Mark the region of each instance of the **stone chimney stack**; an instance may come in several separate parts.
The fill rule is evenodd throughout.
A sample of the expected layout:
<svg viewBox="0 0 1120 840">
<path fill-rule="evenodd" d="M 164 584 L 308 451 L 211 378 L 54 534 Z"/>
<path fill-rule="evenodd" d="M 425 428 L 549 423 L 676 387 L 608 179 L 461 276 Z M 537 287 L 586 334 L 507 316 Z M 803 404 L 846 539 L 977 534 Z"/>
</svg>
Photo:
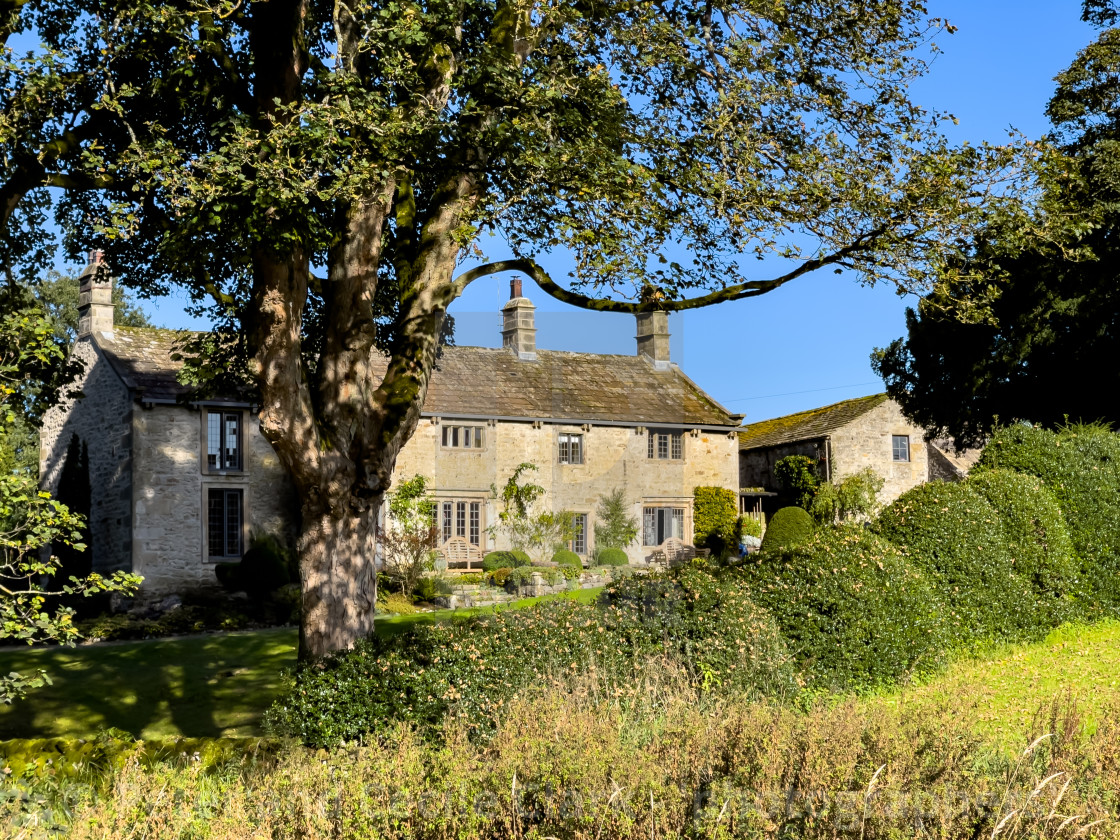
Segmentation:
<svg viewBox="0 0 1120 840">
<path fill-rule="evenodd" d="M 112 282 L 108 267 L 104 261 L 104 254 L 101 250 L 90 251 L 89 263 L 80 276 L 79 281 L 79 315 L 78 336 L 87 336 L 95 332 L 102 332 L 112 334 L 114 322 L 114 306 L 112 302 Z"/>
<path fill-rule="evenodd" d="M 536 360 L 534 305 L 522 295 L 522 280 L 518 276 L 510 281 L 511 293 L 510 300 L 502 307 L 503 319 L 503 347 L 512 348 L 519 358 L 525 360 Z"/>
<path fill-rule="evenodd" d="M 637 354 L 646 356 L 659 367 L 666 366 L 670 363 L 670 334 L 668 328 L 668 313 L 663 311 L 650 311 L 636 314 L 637 328 Z"/>
</svg>

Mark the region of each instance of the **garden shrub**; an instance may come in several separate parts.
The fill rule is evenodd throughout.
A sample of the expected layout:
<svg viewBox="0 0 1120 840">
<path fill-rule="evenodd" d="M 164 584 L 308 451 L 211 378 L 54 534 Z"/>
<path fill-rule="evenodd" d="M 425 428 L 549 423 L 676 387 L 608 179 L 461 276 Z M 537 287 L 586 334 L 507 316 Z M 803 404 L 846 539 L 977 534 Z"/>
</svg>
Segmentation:
<svg viewBox="0 0 1120 840">
<path fill-rule="evenodd" d="M 578 554 L 569 550 L 563 549 L 554 553 L 552 557 L 552 562 L 560 566 L 574 566 L 582 569 L 582 562 Z"/>
<path fill-rule="evenodd" d="M 291 569 L 293 563 L 292 554 L 276 536 L 266 534 L 254 537 L 239 563 L 218 563 L 215 568 L 215 573 L 222 586 L 229 591 L 243 591 L 257 598 L 261 598 L 292 582 Z"/>
<path fill-rule="evenodd" d="M 1052 431 L 1026 426 L 1015 426 L 998 429 L 984 449 L 973 472 L 977 474 L 996 468 L 1004 468 L 1038 477 L 1054 494 L 1064 515 L 1080 565 L 1080 577 L 1090 597 L 1114 614 L 1120 611 L 1120 435 L 1099 424 L 1079 424 Z"/>
<path fill-rule="evenodd" d="M 629 559 L 626 553 L 622 549 L 616 548 L 607 548 L 598 553 L 596 559 L 598 565 L 603 566 L 625 566 L 629 564 Z"/>
<path fill-rule="evenodd" d="M 511 552 L 516 560 L 518 566 L 527 566 L 532 565 L 532 560 L 529 554 L 523 550 L 519 549 L 515 549 Z"/>
<path fill-rule="evenodd" d="M 791 455 L 779 459 L 774 465 L 774 476 L 779 488 L 781 500 L 786 506 L 796 506 L 808 510 L 820 484 L 820 479 L 817 473 L 817 463 L 812 459 L 803 455 Z"/>
<path fill-rule="evenodd" d="M 451 583 L 444 576 L 424 576 L 419 580 L 414 594 L 418 600 L 429 602 L 440 596 L 445 596 L 451 594 Z"/>
<path fill-rule="evenodd" d="M 504 586 L 514 569 L 507 567 L 494 570 L 487 575 L 487 579 L 492 585 L 500 587 Z"/>
<path fill-rule="evenodd" d="M 513 568 L 530 565 L 530 560 L 524 552 L 510 551 L 492 551 L 485 555 L 482 562 L 482 568 L 484 572 L 490 572 L 502 568 Z"/>
<path fill-rule="evenodd" d="M 761 551 L 772 551 L 793 547 L 809 538 L 813 534 L 814 524 L 812 519 L 804 509 L 799 507 L 786 507 L 778 510 L 771 519 L 767 527 L 761 547 Z"/>
<path fill-rule="evenodd" d="M 722 487 L 701 486 L 694 488 L 693 520 L 694 524 L 694 544 L 699 547 L 710 549 L 712 554 L 717 557 L 725 555 L 728 551 L 737 549 L 739 531 L 738 512 L 738 495 L 733 491 Z"/>
<path fill-rule="evenodd" d="M 1040 607 L 1049 617 L 1048 623 L 1057 624 L 1074 616 L 1074 602 L 1071 597 L 1079 594 L 1081 586 L 1077 559 L 1065 519 L 1054 495 L 1037 477 L 1000 468 L 974 473 L 967 482 L 991 503 L 1001 518 L 1008 541 L 1008 546 L 1017 574 L 1027 579 L 1039 598 Z"/>
<path fill-rule="evenodd" d="M 795 687 L 790 661 L 773 620 L 749 600 L 741 580 L 719 577 L 700 568 L 686 567 L 675 572 L 618 582 L 605 592 L 602 606 L 562 600 L 450 622 L 417 626 L 393 638 L 371 637 L 358 642 L 355 648 L 300 667 L 293 686 L 265 715 L 268 730 L 296 736 L 310 745 L 330 745 L 392 730 L 402 722 L 412 723 L 431 736 L 450 714 L 477 734 L 491 733 L 514 697 L 559 675 L 592 668 L 608 683 L 625 684 L 653 657 L 669 657 L 690 673 L 697 689 L 775 693 Z"/>
<path fill-rule="evenodd" d="M 762 526 L 760 521 L 749 515 L 744 515 L 739 518 L 739 532 L 740 536 L 762 537 Z"/>
<path fill-rule="evenodd" d="M 852 684 L 887 684 L 915 672 L 926 671 L 938 664 L 942 647 L 944 610 L 923 575 L 909 565 L 896 547 L 859 526 L 843 526 L 819 531 L 806 542 L 758 556 L 736 570 L 748 579 L 751 599 L 773 615 L 796 658 L 817 683 L 833 689 Z"/>
<path fill-rule="evenodd" d="M 910 489 L 882 511 L 873 528 L 900 549 L 910 562 L 924 574 L 949 608 L 946 623 L 951 640 L 964 644 L 983 639 L 1016 639 L 1035 635 L 1044 625 L 1033 591 L 1026 579 L 1016 574 L 1001 517 L 986 499 L 966 483 L 930 482 Z"/>
</svg>

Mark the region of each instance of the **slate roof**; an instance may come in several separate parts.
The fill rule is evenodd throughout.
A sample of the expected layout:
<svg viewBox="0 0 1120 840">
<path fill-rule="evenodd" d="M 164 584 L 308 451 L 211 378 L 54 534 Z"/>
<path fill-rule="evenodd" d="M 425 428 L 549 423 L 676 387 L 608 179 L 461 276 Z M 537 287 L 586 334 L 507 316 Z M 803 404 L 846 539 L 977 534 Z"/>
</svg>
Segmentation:
<svg viewBox="0 0 1120 840">
<path fill-rule="evenodd" d="M 447 347 L 436 365 L 423 410 L 426 415 L 475 417 L 697 426 L 738 426 L 741 418 L 718 404 L 674 365 L 660 371 L 644 357 L 539 350 L 535 361 L 519 360 L 510 350 L 475 347 Z M 145 328 L 115 327 L 113 338 L 98 333 L 96 340 L 126 384 L 149 398 L 174 399 L 190 393 L 190 388 L 179 383 L 176 376 L 183 363 L 172 358 L 178 345 L 195 333 Z"/>
<path fill-rule="evenodd" d="M 879 394 L 844 401 L 827 406 L 747 425 L 739 434 L 740 450 L 761 448 L 806 440 L 821 438 L 840 428 L 888 400 L 887 394 Z"/>
<path fill-rule="evenodd" d="M 194 332 L 163 329 L 115 326 L 113 334 L 99 333 L 95 336 L 98 347 L 103 351 L 113 368 L 128 387 L 148 398 L 159 399 L 176 399 L 190 393 L 191 388 L 178 382 L 177 375 L 183 363 L 172 358 L 183 342 L 198 335 Z"/>
</svg>

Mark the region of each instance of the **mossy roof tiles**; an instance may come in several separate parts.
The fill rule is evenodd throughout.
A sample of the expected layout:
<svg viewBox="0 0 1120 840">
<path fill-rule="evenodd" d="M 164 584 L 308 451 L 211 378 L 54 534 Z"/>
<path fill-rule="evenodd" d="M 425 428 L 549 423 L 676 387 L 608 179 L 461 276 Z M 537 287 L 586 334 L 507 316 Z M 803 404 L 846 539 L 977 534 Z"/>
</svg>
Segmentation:
<svg viewBox="0 0 1120 840">
<path fill-rule="evenodd" d="M 888 400 L 887 394 L 878 394 L 849 400 L 822 407 L 748 425 L 739 432 L 740 450 L 761 448 L 823 437 L 844 426 Z"/>
<path fill-rule="evenodd" d="M 728 412 L 673 365 L 661 370 L 644 357 L 538 350 L 536 360 L 520 360 L 510 350 L 475 347 L 447 347 L 436 365 L 423 410 L 426 414 L 485 418 L 494 417 L 698 426 L 739 426 L 739 417 Z M 144 328 L 116 327 L 113 335 L 99 334 L 96 340 L 126 384 L 149 398 L 177 399 L 189 394 L 190 388 L 176 379 L 183 362 L 173 358 L 184 339 L 192 337 L 194 333 Z"/>
</svg>

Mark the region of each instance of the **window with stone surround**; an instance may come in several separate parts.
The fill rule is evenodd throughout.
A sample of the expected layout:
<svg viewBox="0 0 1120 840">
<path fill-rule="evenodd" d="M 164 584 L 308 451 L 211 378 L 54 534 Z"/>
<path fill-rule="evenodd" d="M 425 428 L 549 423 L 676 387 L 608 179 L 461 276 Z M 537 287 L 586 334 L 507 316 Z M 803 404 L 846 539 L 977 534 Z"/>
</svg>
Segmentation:
<svg viewBox="0 0 1120 840">
<path fill-rule="evenodd" d="M 650 430 L 648 434 L 648 458 L 660 460 L 681 460 L 683 456 L 683 433 L 678 431 Z"/>
<path fill-rule="evenodd" d="M 483 426 L 451 425 L 443 425 L 442 430 L 442 446 L 449 448 L 482 449 L 484 440 Z"/>
<path fill-rule="evenodd" d="M 909 436 L 905 435 L 892 435 L 892 460 L 896 462 L 910 462 L 910 445 Z"/>
<path fill-rule="evenodd" d="M 207 491 L 207 557 L 211 560 L 239 560 L 243 553 L 244 511 L 244 489 L 210 487 Z"/>
<path fill-rule="evenodd" d="M 208 472 L 240 472 L 244 470 L 242 420 L 242 412 L 238 410 L 207 410 L 205 414 L 206 462 Z"/>
<path fill-rule="evenodd" d="M 441 499 L 438 503 L 438 512 L 441 544 L 454 537 L 462 537 L 473 545 L 483 548 L 484 520 L 484 503 L 478 500 L 462 499 Z"/>
<path fill-rule="evenodd" d="M 583 434 L 571 433 L 559 433 L 558 438 L 558 461 L 563 464 L 584 464 L 584 449 Z"/>
<path fill-rule="evenodd" d="M 658 506 L 648 506 L 643 508 L 643 545 L 647 547 L 653 547 L 661 545 L 665 540 L 672 537 L 685 541 L 685 511 L 684 507 Z"/>
</svg>

